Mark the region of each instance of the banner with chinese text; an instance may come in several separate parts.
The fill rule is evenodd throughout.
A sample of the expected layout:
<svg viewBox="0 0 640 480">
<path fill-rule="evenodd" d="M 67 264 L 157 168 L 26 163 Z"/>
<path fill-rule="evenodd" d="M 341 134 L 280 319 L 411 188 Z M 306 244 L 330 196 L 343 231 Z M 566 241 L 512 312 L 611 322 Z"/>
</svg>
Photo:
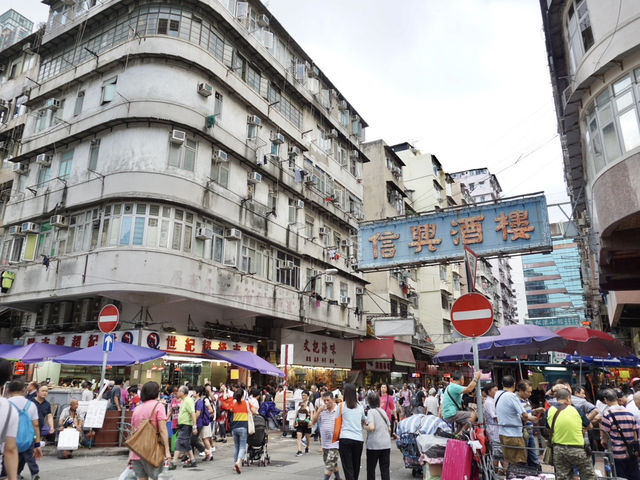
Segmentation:
<svg viewBox="0 0 640 480">
<path fill-rule="evenodd" d="M 293 365 L 320 367 L 341 368 L 350 369 L 352 364 L 352 341 L 327 336 L 323 336 L 283 329 L 281 336 L 281 343 L 294 344 L 294 359 L 289 361 Z"/>
<path fill-rule="evenodd" d="M 428 214 L 360 224 L 358 236 L 358 270 L 371 270 L 464 259 L 464 246 L 467 246 L 480 256 L 491 256 L 551 251 L 552 247 L 546 200 L 542 193 L 495 203 L 451 209 Z"/>
</svg>

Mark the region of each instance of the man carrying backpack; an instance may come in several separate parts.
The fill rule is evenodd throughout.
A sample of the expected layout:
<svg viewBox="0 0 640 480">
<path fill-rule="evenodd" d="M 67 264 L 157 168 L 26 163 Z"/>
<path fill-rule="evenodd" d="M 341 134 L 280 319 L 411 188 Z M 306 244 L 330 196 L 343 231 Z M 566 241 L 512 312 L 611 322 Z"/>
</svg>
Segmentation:
<svg viewBox="0 0 640 480">
<path fill-rule="evenodd" d="M 9 383 L 7 387 L 9 402 L 18 414 L 18 432 L 16 436 L 16 442 L 19 454 L 18 475 L 20 475 L 26 463 L 30 471 L 32 480 L 40 480 L 39 472 L 39 468 L 36 461 L 42 458 L 42 452 L 40 444 L 40 432 L 38 416 L 38 410 L 35 404 L 23 396 L 25 388 L 24 382 L 19 380 L 14 380 Z"/>
<path fill-rule="evenodd" d="M 413 395 L 411 400 L 412 410 L 413 414 L 425 414 L 425 393 L 424 388 L 420 385 L 418 385 Z"/>
</svg>

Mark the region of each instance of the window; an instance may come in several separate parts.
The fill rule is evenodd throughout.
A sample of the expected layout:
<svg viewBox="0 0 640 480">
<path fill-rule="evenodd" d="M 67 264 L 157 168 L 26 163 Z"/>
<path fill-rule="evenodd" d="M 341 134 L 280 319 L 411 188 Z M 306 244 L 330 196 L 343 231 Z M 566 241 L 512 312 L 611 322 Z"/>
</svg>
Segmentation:
<svg viewBox="0 0 640 480">
<path fill-rule="evenodd" d="M 247 126 L 247 139 L 250 140 L 256 140 L 257 138 L 258 130 L 259 126 L 252 123 L 248 123 Z"/>
<path fill-rule="evenodd" d="M 169 148 L 169 157 L 168 164 L 171 166 L 194 172 L 197 146 L 197 142 L 193 139 L 188 138 L 182 144 L 172 143 L 171 141 Z"/>
<path fill-rule="evenodd" d="M 100 139 L 94 139 L 90 142 L 89 157 L 89 164 L 88 169 L 94 171 L 97 169 L 100 145 Z"/>
<path fill-rule="evenodd" d="M 270 149 L 270 155 L 275 156 L 273 157 L 278 157 L 279 155 L 280 144 L 273 142 L 271 142 Z"/>
<path fill-rule="evenodd" d="M 296 224 L 297 222 L 297 215 L 296 200 L 292 198 L 288 198 L 288 223 L 291 224 Z"/>
<path fill-rule="evenodd" d="M 340 297 L 348 297 L 348 284 L 345 282 L 340 282 Z"/>
<path fill-rule="evenodd" d="M 276 268 L 276 282 L 287 285 L 295 288 L 299 288 L 299 280 L 300 260 L 282 251 L 277 251 L 276 257 L 277 261 Z"/>
<path fill-rule="evenodd" d="M 46 129 L 50 118 L 51 110 L 47 109 L 42 109 L 36 112 L 36 117 L 34 129 L 34 133 L 40 132 Z"/>
<path fill-rule="evenodd" d="M 212 181 L 226 188 L 228 187 L 229 171 L 229 167 L 227 162 L 217 162 L 214 160 L 212 160 L 211 167 L 210 177 Z"/>
<path fill-rule="evenodd" d="M 214 108 L 213 113 L 216 119 L 216 122 L 219 122 L 221 120 L 222 110 L 223 100 L 223 96 L 219 92 L 215 92 Z"/>
<path fill-rule="evenodd" d="M 80 115 L 82 111 L 85 94 L 85 92 L 83 91 L 79 91 L 77 95 L 75 102 L 73 115 L 76 116 Z"/>
<path fill-rule="evenodd" d="M 594 40 L 587 7 L 587 0 L 572 0 L 567 15 L 566 23 L 567 41 L 572 72 L 575 72 L 578 64 L 584 55 L 594 44 Z"/>
<path fill-rule="evenodd" d="M 397 316 L 398 314 L 398 303 L 396 299 L 392 298 L 390 300 L 390 315 L 393 316 Z"/>
<path fill-rule="evenodd" d="M 114 77 L 105 81 L 102 86 L 101 101 L 101 105 L 111 102 L 115 97 L 116 89 L 117 77 Z"/>
<path fill-rule="evenodd" d="M 60 179 L 65 180 L 69 180 L 72 165 L 73 155 L 73 150 L 69 150 L 61 155 L 60 161 L 59 174 Z"/>
<path fill-rule="evenodd" d="M 49 182 L 50 176 L 50 170 L 51 170 L 50 166 L 44 167 L 46 166 L 40 166 L 38 173 L 37 183 L 37 187 L 40 188 L 44 186 Z"/>
<path fill-rule="evenodd" d="M 314 220 L 313 216 L 309 215 L 305 215 L 305 236 L 308 238 L 313 238 L 314 230 Z"/>
<path fill-rule="evenodd" d="M 254 275 L 265 277 L 265 268 L 267 264 L 265 260 L 267 247 L 263 245 L 259 245 L 257 240 L 246 236 L 244 236 L 242 240 L 240 270 L 248 273 Z"/>
</svg>

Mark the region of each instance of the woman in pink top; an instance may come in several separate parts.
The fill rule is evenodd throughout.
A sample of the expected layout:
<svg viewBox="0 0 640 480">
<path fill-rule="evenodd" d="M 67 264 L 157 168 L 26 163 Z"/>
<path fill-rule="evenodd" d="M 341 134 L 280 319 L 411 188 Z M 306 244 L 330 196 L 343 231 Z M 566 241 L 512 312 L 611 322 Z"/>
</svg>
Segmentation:
<svg viewBox="0 0 640 480">
<path fill-rule="evenodd" d="M 155 382 L 147 382 L 142 386 L 141 393 L 141 404 L 137 406 L 132 415 L 131 422 L 133 431 L 136 431 L 144 419 L 150 419 L 153 424 L 159 431 L 160 435 L 165 451 L 165 457 L 168 461 L 171 457 L 170 447 L 166 423 L 167 419 L 164 405 L 159 402 L 158 399 L 160 388 L 159 384 Z M 137 479 L 142 480 L 152 479 L 157 480 L 162 470 L 162 465 L 156 468 L 148 464 L 131 450 L 129 458 Z"/>
<path fill-rule="evenodd" d="M 175 432 L 178 428 L 178 418 L 180 406 L 182 400 L 176 397 L 177 387 L 174 386 L 172 389 L 172 394 L 170 404 L 170 410 L 172 425 L 172 430 Z"/>
<path fill-rule="evenodd" d="M 380 387 L 380 408 L 385 411 L 389 419 L 391 427 L 391 431 L 392 435 L 395 430 L 396 416 L 396 406 L 393 397 L 392 392 L 389 392 L 389 388 L 388 385 L 383 383 Z"/>
</svg>

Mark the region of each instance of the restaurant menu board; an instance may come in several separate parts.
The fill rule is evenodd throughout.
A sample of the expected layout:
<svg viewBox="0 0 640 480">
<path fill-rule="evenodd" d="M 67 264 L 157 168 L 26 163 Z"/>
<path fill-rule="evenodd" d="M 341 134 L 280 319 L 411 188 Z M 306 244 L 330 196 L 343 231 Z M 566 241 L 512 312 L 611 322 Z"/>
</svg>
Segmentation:
<svg viewBox="0 0 640 480">
<path fill-rule="evenodd" d="M 83 427 L 86 428 L 102 428 L 104 419 L 106 413 L 108 402 L 107 400 L 94 400 L 90 401 L 80 401 L 78 409 L 81 412 L 86 412 Z"/>
</svg>

